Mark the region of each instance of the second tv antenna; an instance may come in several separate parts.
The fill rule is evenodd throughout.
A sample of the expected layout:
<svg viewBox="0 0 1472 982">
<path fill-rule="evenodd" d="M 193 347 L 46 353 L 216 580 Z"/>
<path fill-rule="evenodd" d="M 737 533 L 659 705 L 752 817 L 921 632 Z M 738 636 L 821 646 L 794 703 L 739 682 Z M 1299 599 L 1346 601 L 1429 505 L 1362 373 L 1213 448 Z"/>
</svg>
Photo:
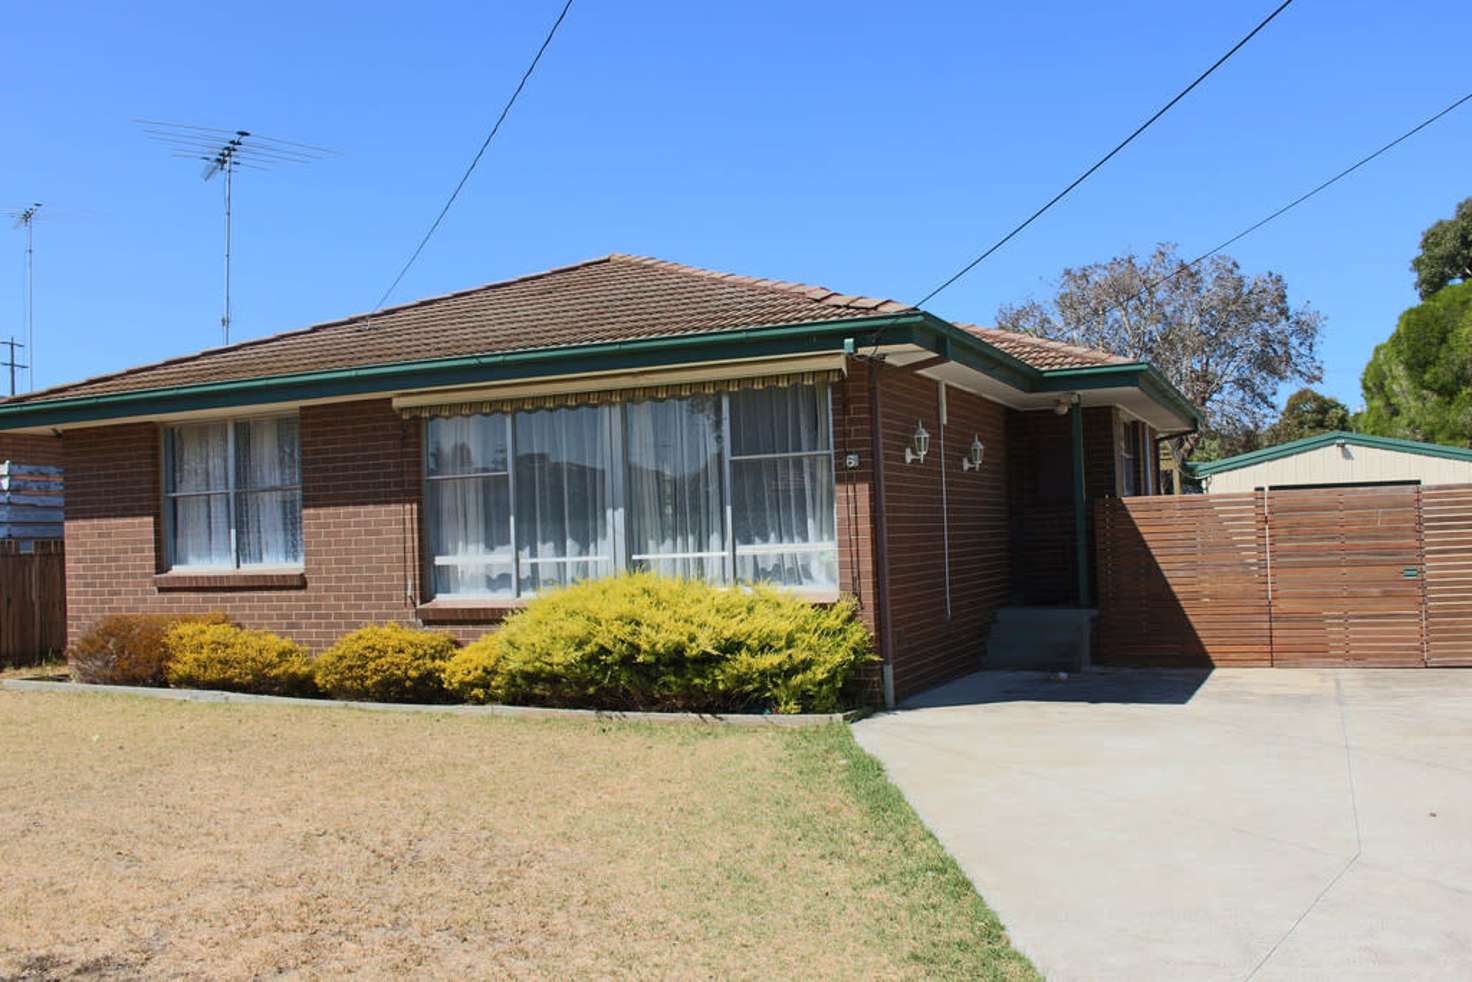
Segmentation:
<svg viewBox="0 0 1472 982">
<path fill-rule="evenodd" d="M 261 136 L 245 130 L 232 130 L 138 119 L 145 135 L 168 146 L 174 157 L 201 160 L 205 164 L 201 177 L 206 181 L 222 174 L 224 201 L 224 302 L 221 322 L 223 343 L 229 345 L 231 320 L 231 235 L 233 174 L 240 168 L 267 170 L 282 164 L 304 163 L 336 155 L 335 151 L 300 143 Z"/>
</svg>

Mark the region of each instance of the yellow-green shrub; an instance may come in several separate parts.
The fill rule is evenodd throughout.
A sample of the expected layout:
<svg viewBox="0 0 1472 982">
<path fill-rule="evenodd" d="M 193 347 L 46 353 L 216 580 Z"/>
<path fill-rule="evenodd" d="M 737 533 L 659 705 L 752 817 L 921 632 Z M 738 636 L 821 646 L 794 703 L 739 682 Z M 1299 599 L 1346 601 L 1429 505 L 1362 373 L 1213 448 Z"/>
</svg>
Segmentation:
<svg viewBox="0 0 1472 982">
<path fill-rule="evenodd" d="M 165 636 L 170 655 L 166 671 L 168 681 L 171 686 L 233 691 L 274 695 L 303 696 L 315 694 L 311 663 L 306 651 L 301 645 L 265 631 L 249 630 L 225 623 L 180 623 L 171 628 Z"/>
<path fill-rule="evenodd" d="M 631 710 L 829 712 L 843 707 L 858 666 L 872 658 L 869 632 L 855 618 L 851 600 L 820 608 L 771 588 L 723 589 L 703 583 L 639 574 L 583 583 L 538 597 L 495 632 L 462 649 L 446 666 L 444 680 L 449 693 L 463 700 Z"/>
<path fill-rule="evenodd" d="M 186 622 L 221 624 L 229 622 L 223 613 L 202 614 L 123 614 L 106 616 L 89 627 L 68 650 L 66 655 L 71 675 L 76 682 L 161 687 L 167 684 L 166 667 L 170 656 L 165 637 L 174 625 Z"/>
<path fill-rule="evenodd" d="M 391 623 L 367 626 L 344 636 L 317 658 L 315 665 L 316 681 L 321 690 L 334 698 L 386 702 L 441 702 L 445 697 L 441 676 L 442 667 L 456 651 L 456 643 L 447 635 Z"/>
</svg>

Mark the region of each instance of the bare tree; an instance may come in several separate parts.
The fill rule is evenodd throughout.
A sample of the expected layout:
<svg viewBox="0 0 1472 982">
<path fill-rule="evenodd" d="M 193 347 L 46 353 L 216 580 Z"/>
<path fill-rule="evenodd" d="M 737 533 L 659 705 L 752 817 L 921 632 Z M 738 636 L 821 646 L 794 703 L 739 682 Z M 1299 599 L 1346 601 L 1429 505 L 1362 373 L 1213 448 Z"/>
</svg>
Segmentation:
<svg viewBox="0 0 1472 982">
<path fill-rule="evenodd" d="M 1143 262 L 1133 254 L 1062 272 L 1057 295 L 1050 301 L 1001 306 L 996 317 L 999 327 L 1097 348 L 1154 365 L 1203 411 L 1209 429 L 1228 435 L 1258 429 L 1275 414 L 1277 388 L 1286 381 L 1319 382 L 1322 376 L 1316 348 L 1324 316 L 1309 307 L 1290 308 L 1283 276 L 1271 272 L 1247 277 L 1234 259 L 1221 255 L 1195 266 L 1184 263 L 1172 244 L 1163 243 Z M 1189 457 L 1202 434 L 1187 436 L 1181 449 Z"/>
</svg>

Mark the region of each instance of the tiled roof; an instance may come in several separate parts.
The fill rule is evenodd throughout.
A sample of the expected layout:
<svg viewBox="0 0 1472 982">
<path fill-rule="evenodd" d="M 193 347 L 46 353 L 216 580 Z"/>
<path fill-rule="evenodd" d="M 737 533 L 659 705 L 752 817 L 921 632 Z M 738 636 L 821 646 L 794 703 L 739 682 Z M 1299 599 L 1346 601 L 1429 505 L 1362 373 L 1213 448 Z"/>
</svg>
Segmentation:
<svg viewBox="0 0 1472 982">
<path fill-rule="evenodd" d="M 422 360 L 728 331 L 907 312 L 915 309 L 898 302 L 843 294 L 821 287 L 721 273 L 645 257 L 613 254 L 573 265 L 171 359 L 5 400 L 1 404 L 90 396 Z M 1013 333 L 967 326 L 968 330 L 1038 369 L 1123 362 L 1111 355 Z"/>
<path fill-rule="evenodd" d="M 993 328 L 985 328 L 970 324 L 955 325 L 1035 368 L 1043 370 L 1088 367 L 1100 365 L 1131 364 L 1130 359 L 1102 351 L 1017 332 Z"/>
</svg>

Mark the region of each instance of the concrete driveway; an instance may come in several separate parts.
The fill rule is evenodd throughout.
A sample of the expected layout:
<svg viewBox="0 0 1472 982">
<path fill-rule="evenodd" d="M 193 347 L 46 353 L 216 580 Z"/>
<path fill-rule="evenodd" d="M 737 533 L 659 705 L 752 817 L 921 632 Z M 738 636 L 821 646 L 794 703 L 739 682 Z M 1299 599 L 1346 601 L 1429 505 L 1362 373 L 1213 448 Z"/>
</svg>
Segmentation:
<svg viewBox="0 0 1472 982">
<path fill-rule="evenodd" d="M 858 742 L 876 757 L 1005 922 L 1014 943 L 1051 979 L 1431 979 L 1472 977 L 1472 670 L 1222 670 L 1211 673 L 1111 670 L 1054 681 L 1036 673 L 980 672 L 855 726 Z"/>
</svg>

